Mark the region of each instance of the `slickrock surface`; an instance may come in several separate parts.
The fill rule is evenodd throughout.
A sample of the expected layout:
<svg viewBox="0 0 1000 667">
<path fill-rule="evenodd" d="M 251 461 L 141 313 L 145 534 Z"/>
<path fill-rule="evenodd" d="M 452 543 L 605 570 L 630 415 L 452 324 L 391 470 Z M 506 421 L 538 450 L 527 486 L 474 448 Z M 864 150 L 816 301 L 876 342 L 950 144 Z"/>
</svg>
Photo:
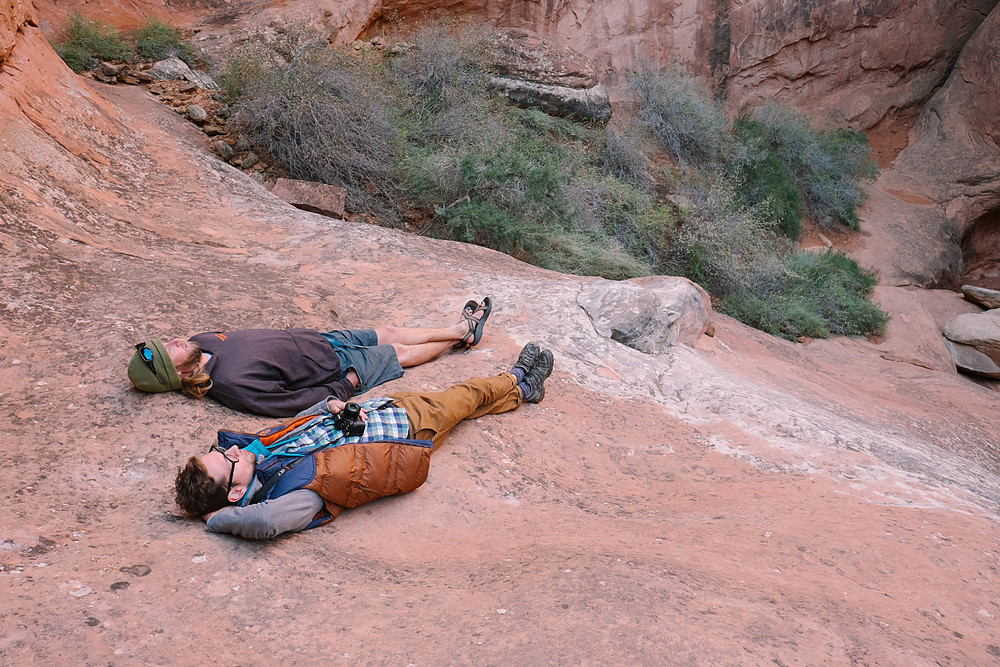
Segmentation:
<svg viewBox="0 0 1000 667">
<path fill-rule="evenodd" d="M 918 322 L 945 320 L 976 305 L 923 291 L 893 294 L 896 316 L 883 343 L 841 338 L 802 345 L 779 341 L 714 314 L 715 336 L 648 355 L 599 335 L 577 300 L 592 280 L 544 272 L 492 251 L 324 217 L 294 209 L 218 158 L 205 135 L 137 87 L 86 83 L 62 66 L 36 28 L 24 24 L 0 76 L 0 175 L 0 445 L 5 455 L 0 484 L 0 664 L 203 664 L 208 654 L 218 663 L 381 664 L 989 664 L 1000 659 L 1000 440 L 996 392 L 943 368 Z M 207 450 L 218 428 L 256 428 L 271 422 L 177 395 L 139 395 L 123 376 L 133 343 L 151 337 L 239 327 L 429 325 L 454 321 L 466 299 L 488 294 L 496 303 L 481 346 L 411 370 L 384 391 L 438 389 L 468 376 L 505 370 L 526 341 L 538 340 L 555 351 L 556 366 L 543 403 L 460 426 L 433 460 L 428 482 L 416 492 L 346 512 L 330 526 L 264 544 L 206 533 L 202 524 L 181 519 L 172 504 L 172 476 L 188 455 Z"/>
</svg>

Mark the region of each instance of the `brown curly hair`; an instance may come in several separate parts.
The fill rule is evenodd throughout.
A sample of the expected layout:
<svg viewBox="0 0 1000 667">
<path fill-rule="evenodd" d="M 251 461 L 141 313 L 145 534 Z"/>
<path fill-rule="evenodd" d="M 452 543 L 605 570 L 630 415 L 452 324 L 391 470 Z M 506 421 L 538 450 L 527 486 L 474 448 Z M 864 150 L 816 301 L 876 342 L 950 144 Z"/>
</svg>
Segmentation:
<svg viewBox="0 0 1000 667">
<path fill-rule="evenodd" d="M 199 517 L 217 510 L 231 504 L 227 496 L 226 485 L 216 480 L 210 476 L 203 462 L 193 455 L 178 473 L 175 482 L 175 501 L 188 517 Z"/>
</svg>

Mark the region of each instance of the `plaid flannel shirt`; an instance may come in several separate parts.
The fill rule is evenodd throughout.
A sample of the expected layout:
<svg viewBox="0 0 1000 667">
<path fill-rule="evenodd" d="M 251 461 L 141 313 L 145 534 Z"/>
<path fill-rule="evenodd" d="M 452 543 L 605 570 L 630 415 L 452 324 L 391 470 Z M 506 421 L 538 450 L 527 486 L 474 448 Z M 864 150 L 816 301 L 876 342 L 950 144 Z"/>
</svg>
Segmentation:
<svg viewBox="0 0 1000 667">
<path fill-rule="evenodd" d="M 409 435 L 409 426 L 405 410 L 392 404 L 389 398 L 374 398 L 360 404 L 368 416 L 365 432 L 361 436 L 347 437 L 334 426 L 335 416 L 328 412 L 319 415 L 290 437 L 280 441 L 271 447 L 269 456 L 304 456 L 321 447 L 384 440 L 406 439 Z"/>
</svg>

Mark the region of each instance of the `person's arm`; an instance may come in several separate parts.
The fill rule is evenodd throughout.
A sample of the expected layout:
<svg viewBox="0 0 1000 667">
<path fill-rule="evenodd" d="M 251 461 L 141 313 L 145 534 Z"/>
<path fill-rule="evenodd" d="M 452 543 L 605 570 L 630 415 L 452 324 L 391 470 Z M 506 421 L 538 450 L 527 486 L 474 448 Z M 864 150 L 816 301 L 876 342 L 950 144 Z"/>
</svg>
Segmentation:
<svg viewBox="0 0 1000 667">
<path fill-rule="evenodd" d="M 349 399 L 353 394 L 354 388 L 346 378 L 337 382 L 322 386 L 305 388 L 297 390 L 284 390 L 268 393 L 257 393 L 253 395 L 252 399 L 243 404 L 238 406 L 231 403 L 225 403 L 230 407 L 237 409 L 267 416 L 282 417 L 289 417 L 333 395 L 339 398 L 346 392 L 343 400 Z"/>
<path fill-rule="evenodd" d="M 206 522 L 208 529 L 214 532 L 229 533 L 249 539 L 263 539 L 270 538 L 285 532 L 293 532 L 305 529 L 316 515 L 323 507 L 323 502 L 319 495 L 307 489 L 300 489 L 270 500 L 244 507 L 228 507 L 210 515 Z"/>
</svg>

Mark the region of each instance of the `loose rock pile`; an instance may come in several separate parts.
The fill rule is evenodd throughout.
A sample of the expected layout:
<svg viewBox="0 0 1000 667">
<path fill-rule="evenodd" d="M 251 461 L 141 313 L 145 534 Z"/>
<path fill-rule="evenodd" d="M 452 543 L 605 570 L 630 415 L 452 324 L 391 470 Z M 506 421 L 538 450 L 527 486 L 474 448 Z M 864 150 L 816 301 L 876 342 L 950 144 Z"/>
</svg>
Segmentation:
<svg viewBox="0 0 1000 667">
<path fill-rule="evenodd" d="M 82 76 L 108 84 L 142 85 L 161 101 L 201 129 L 206 135 L 213 138 L 213 147 L 223 160 L 261 180 L 273 180 L 266 177 L 269 165 L 261 160 L 248 143 L 227 130 L 226 125 L 230 112 L 225 93 L 221 92 L 216 82 L 205 72 L 192 69 L 178 58 L 170 58 L 156 62 L 135 64 L 119 62 L 103 62 L 94 70 L 82 72 Z"/>
</svg>

